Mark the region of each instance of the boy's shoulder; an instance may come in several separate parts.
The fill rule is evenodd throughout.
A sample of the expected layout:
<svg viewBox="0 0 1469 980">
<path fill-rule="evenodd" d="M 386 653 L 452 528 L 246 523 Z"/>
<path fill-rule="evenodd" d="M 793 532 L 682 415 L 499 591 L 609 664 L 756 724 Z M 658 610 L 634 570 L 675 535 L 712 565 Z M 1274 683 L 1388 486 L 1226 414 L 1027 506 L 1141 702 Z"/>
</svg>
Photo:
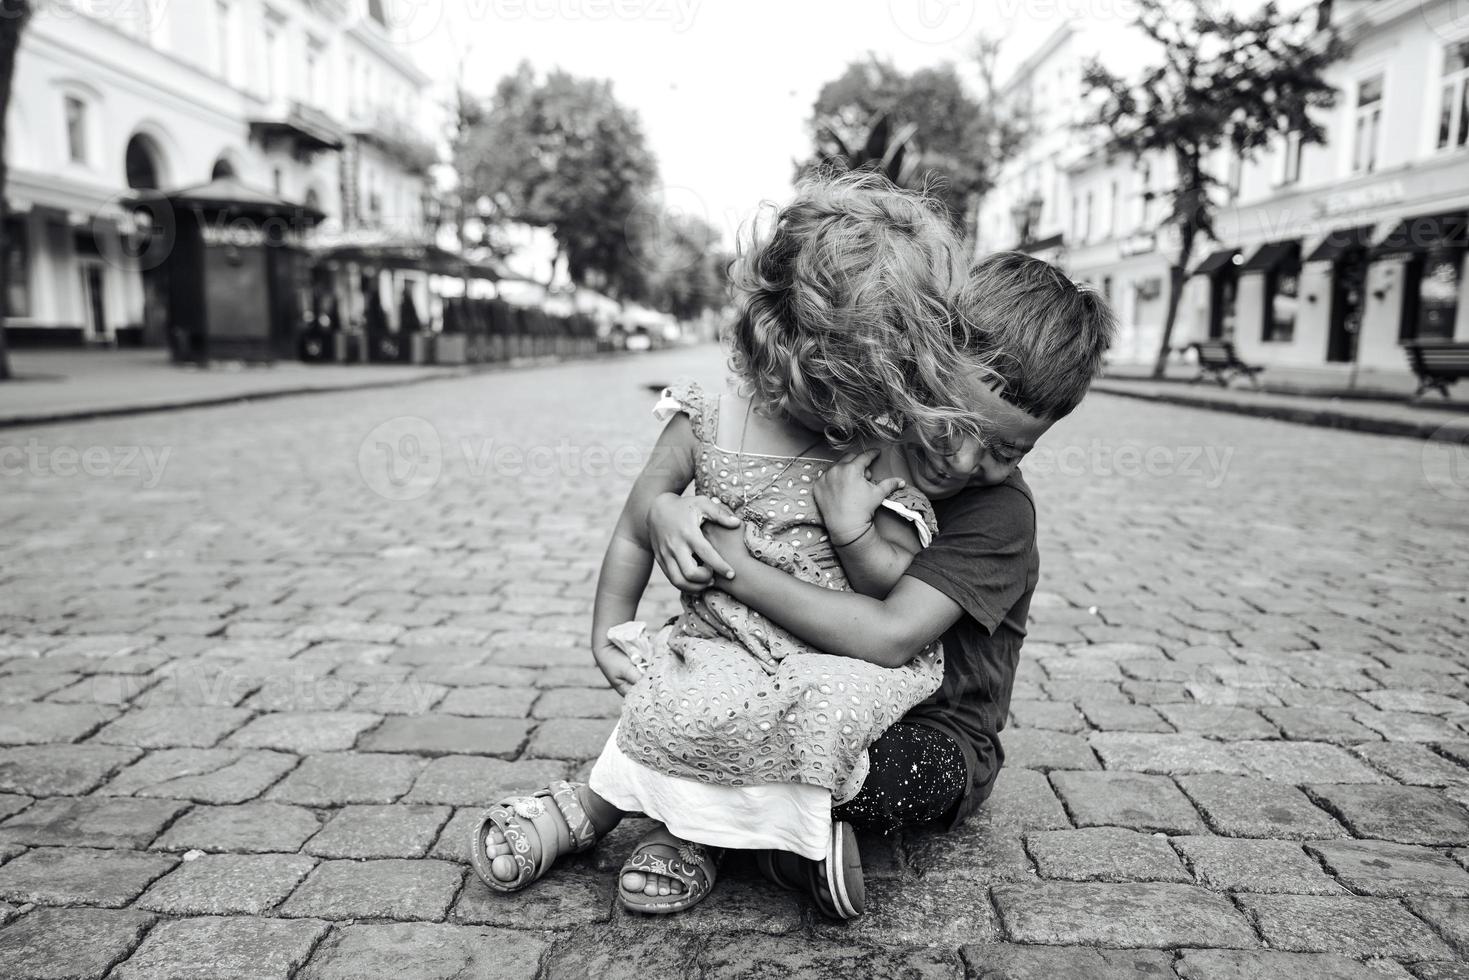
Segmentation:
<svg viewBox="0 0 1469 980">
<path fill-rule="evenodd" d="M 1007 530 L 1033 537 L 1036 523 L 1036 512 L 1033 493 L 1017 467 L 1004 482 L 993 486 L 966 487 L 952 497 L 935 503 L 941 535 L 947 527 L 958 529 L 981 523 L 992 531 Z"/>
</svg>

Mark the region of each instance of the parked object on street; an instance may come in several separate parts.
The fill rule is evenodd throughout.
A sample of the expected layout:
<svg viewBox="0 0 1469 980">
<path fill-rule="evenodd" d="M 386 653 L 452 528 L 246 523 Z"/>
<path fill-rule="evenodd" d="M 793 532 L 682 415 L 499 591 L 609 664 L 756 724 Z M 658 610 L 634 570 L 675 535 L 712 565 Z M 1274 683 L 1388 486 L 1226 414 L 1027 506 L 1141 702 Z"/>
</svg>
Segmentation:
<svg viewBox="0 0 1469 980">
<path fill-rule="evenodd" d="M 1240 359 L 1232 342 L 1225 340 L 1210 340 L 1191 343 L 1185 350 L 1191 349 L 1196 352 L 1200 369 L 1198 375 L 1193 379 L 1194 383 L 1210 378 L 1226 388 L 1232 377 L 1244 376 L 1258 389 L 1259 383 L 1256 375 L 1265 369 L 1260 365 L 1250 365 Z"/>
<path fill-rule="evenodd" d="M 1450 398 L 1448 389 L 1454 382 L 1469 377 L 1469 341 L 1438 341 L 1426 340 L 1408 342 L 1403 345 L 1411 368 L 1420 381 L 1414 398 L 1422 397 L 1429 389 L 1437 390 L 1446 399 Z"/>
</svg>

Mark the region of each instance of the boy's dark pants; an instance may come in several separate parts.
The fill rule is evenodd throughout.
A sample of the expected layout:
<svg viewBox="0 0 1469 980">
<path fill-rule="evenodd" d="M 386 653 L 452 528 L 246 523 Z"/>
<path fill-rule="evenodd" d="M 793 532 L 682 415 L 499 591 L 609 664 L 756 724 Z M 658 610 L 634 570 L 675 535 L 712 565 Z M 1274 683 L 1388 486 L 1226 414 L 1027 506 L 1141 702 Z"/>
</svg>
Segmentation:
<svg viewBox="0 0 1469 980">
<path fill-rule="evenodd" d="M 832 817 L 852 823 L 856 828 L 889 835 L 901 828 L 918 826 L 944 820 L 968 790 L 969 776 L 962 751 L 953 738 L 931 726 L 908 722 L 898 722 L 869 747 L 869 773 L 861 791 L 853 799 L 834 808 Z"/>
</svg>

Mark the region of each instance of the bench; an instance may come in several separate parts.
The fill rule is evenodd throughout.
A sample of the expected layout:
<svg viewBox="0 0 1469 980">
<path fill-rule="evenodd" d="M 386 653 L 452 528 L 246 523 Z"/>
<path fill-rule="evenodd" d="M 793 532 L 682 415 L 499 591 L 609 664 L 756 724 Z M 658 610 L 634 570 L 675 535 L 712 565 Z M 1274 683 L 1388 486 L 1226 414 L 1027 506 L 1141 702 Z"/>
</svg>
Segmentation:
<svg viewBox="0 0 1469 980">
<path fill-rule="evenodd" d="M 1220 386 L 1227 386 L 1231 376 L 1246 376 L 1255 387 L 1259 386 L 1256 375 L 1265 368 L 1261 365 L 1250 365 L 1240 359 L 1232 342 L 1227 340 L 1208 340 L 1191 343 L 1188 347 L 1196 351 L 1200 370 L 1192 384 L 1212 377 Z"/>
<path fill-rule="evenodd" d="M 1428 389 L 1436 389 L 1447 399 L 1449 395 L 1448 387 L 1456 381 L 1469 376 L 1469 341 L 1421 340 L 1408 342 L 1403 345 L 1411 368 L 1420 382 L 1413 398 L 1421 397 Z"/>
</svg>

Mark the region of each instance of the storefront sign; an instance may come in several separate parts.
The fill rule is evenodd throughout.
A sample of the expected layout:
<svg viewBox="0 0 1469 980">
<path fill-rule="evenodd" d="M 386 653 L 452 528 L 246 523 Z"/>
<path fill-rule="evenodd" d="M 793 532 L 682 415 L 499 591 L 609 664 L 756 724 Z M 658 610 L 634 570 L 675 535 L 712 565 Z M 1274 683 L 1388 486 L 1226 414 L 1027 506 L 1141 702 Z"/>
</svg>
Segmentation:
<svg viewBox="0 0 1469 980">
<path fill-rule="evenodd" d="M 1394 180 L 1365 187 L 1331 193 L 1312 202 L 1313 211 L 1320 217 L 1366 211 L 1385 205 L 1401 202 L 1406 197 L 1402 182 Z"/>
<path fill-rule="evenodd" d="M 1157 246 L 1156 237 L 1150 233 L 1141 233 L 1121 239 L 1118 246 L 1120 255 L 1125 258 L 1153 252 Z"/>
</svg>

